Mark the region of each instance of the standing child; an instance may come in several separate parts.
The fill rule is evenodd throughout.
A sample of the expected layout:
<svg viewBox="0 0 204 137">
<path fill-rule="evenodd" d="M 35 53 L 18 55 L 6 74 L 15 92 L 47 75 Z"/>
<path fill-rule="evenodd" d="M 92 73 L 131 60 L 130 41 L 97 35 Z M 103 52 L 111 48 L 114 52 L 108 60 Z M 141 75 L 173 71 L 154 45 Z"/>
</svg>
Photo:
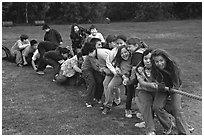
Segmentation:
<svg viewBox="0 0 204 137">
<path fill-rule="evenodd" d="M 174 93 L 170 93 L 161 88 L 157 93 L 155 100 L 156 103 L 153 104 L 153 110 L 156 114 L 160 122 L 165 129 L 164 133 L 166 134 L 170 134 L 172 129 L 172 124 L 170 118 L 168 117 L 168 112 L 171 113 L 174 116 L 176 124 L 178 130 L 178 134 L 190 134 L 188 127 L 188 125 L 186 122 L 184 114 L 182 110 L 181 103 L 181 95 Z M 151 72 L 154 79 L 159 83 L 163 83 L 164 86 L 160 86 L 158 87 L 163 87 L 165 86 L 171 88 L 179 89 L 180 88 L 182 83 L 180 75 L 180 69 L 178 65 L 170 56 L 165 50 L 157 49 L 152 52 L 152 58 L 151 56 L 152 64 L 152 70 Z M 170 97 L 170 100 L 168 100 L 168 97 Z M 169 112 L 165 111 L 168 109 L 168 111 Z"/>
<path fill-rule="evenodd" d="M 26 48 L 26 47 L 30 45 L 30 43 L 28 39 L 28 36 L 24 34 L 23 34 L 19 37 L 21 38 L 17 41 L 16 42 L 12 47 L 11 50 L 11 54 L 15 59 L 15 63 L 18 65 L 16 66 L 22 67 L 23 63 L 22 56 L 22 50 Z"/>
<path fill-rule="evenodd" d="M 134 69 L 139 65 L 142 60 L 142 56 L 144 51 L 145 51 L 147 47 L 146 44 L 139 39 L 137 38 L 131 38 L 127 40 L 127 44 L 128 48 L 132 55 L 131 66 L 132 64 L 133 69 Z M 137 95 L 136 98 L 135 95 L 135 87 L 136 87 L 138 83 L 137 79 L 136 81 L 129 82 L 125 87 L 126 87 L 126 96 L 127 94 L 126 102 L 125 117 L 130 118 L 132 117 L 132 112 L 131 108 L 132 100 L 134 98 L 134 96 L 136 100 L 138 106 L 139 104 L 139 103 L 137 99 Z M 135 74 L 131 73 L 130 79 L 134 79 L 134 75 Z M 136 116 L 138 116 L 138 118 L 140 114 L 136 112 Z M 134 72 L 133 70 L 132 72 Z"/>
<path fill-rule="evenodd" d="M 84 41 L 86 37 L 86 34 L 90 34 L 90 32 L 86 29 L 82 27 L 77 24 L 73 24 L 71 27 L 71 31 L 70 36 L 72 43 L 72 49 L 74 53 L 75 56 L 78 52 L 80 52 L 81 49 L 83 44 L 84 44 Z"/>
<path fill-rule="evenodd" d="M 86 42 L 83 47 L 82 50 L 83 55 L 88 55 L 85 58 L 85 59 L 82 65 L 82 76 L 85 80 L 87 88 L 86 101 L 86 107 L 92 107 L 94 103 L 94 96 L 96 89 L 96 83 L 93 72 L 94 70 L 99 71 L 100 71 L 97 60 L 95 58 L 96 55 L 95 48 L 96 50 L 95 45 L 91 44 L 93 43 Z"/>
<path fill-rule="evenodd" d="M 115 42 L 117 37 L 114 35 L 108 35 L 106 38 L 106 43 L 102 46 L 105 48 L 111 50 L 115 47 L 116 42 Z"/>
<path fill-rule="evenodd" d="M 87 41 L 88 42 L 91 42 L 89 41 L 93 38 L 97 38 L 100 39 L 102 43 L 105 43 L 105 40 L 102 34 L 99 32 L 98 31 L 95 25 L 91 25 L 90 29 L 89 29 L 91 33 L 87 38 L 86 42 Z"/>
<path fill-rule="evenodd" d="M 60 34 L 57 30 L 49 28 L 51 27 L 46 24 L 45 23 L 42 27 L 42 31 L 43 29 L 45 31 L 44 40 L 45 41 L 49 41 L 57 45 L 62 45 L 63 43 L 62 38 Z"/>
</svg>

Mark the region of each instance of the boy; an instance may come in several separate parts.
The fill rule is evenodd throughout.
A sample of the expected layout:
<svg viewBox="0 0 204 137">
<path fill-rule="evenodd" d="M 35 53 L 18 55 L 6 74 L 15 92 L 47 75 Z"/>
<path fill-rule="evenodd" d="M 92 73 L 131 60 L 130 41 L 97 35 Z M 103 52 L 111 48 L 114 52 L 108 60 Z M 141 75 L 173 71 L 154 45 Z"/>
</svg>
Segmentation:
<svg viewBox="0 0 204 137">
<path fill-rule="evenodd" d="M 15 59 L 15 63 L 18 65 L 16 66 L 22 67 L 23 62 L 22 57 L 22 50 L 26 48 L 26 47 L 30 45 L 30 43 L 28 39 L 28 36 L 24 34 L 23 34 L 19 37 L 21 38 L 17 41 L 16 42 L 12 47 L 11 50 L 11 54 Z"/>
<path fill-rule="evenodd" d="M 100 71 L 98 63 L 96 59 L 95 58 L 96 54 L 95 45 L 92 43 L 86 42 L 83 47 L 82 50 L 82 54 L 84 55 L 88 55 L 85 58 L 85 59 L 82 65 L 82 76 L 85 80 L 87 88 L 86 101 L 86 107 L 92 107 L 94 103 L 94 96 L 96 89 L 96 84 L 95 79 L 93 74 L 93 70 Z"/>
<path fill-rule="evenodd" d="M 52 29 L 46 24 L 44 24 L 42 28 L 42 30 L 46 31 L 45 32 L 44 39 L 44 41 L 49 41 L 54 43 L 58 45 L 62 45 L 63 44 L 61 35 L 60 34 L 57 30 L 53 29 Z"/>
<path fill-rule="evenodd" d="M 127 45 L 129 50 L 132 54 L 132 58 L 131 61 L 132 69 L 130 78 L 131 80 L 134 79 L 134 75 L 135 76 L 133 72 L 135 71 L 133 70 L 137 68 L 140 63 L 141 62 L 143 53 L 148 47 L 146 44 L 139 39 L 137 38 L 131 38 L 127 40 Z M 135 82 L 131 81 L 132 82 L 128 81 L 130 82 L 126 85 L 125 84 L 127 98 L 126 101 L 125 117 L 130 118 L 132 117 L 131 105 L 133 97 L 135 96 L 135 86 L 137 86 L 138 81 L 133 81 Z M 137 99 L 137 96 L 136 99 L 137 105 L 139 105 L 139 103 Z M 137 112 L 137 117 L 140 117 L 138 113 Z"/>
<path fill-rule="evenodd" d="M 35 40 L 31 40 L 30 43 L 30 45 L 25 48 L 22 52 L 23 62 L 24 62 L 23 65 L 27 65 L 32 63 L 31 62 L 33 54 L 37 48 L 37 41 Z"/>
<path fill-rule="evenodd" d="M 87 38 L 87 40 L 85 41 L 89 42 L 91 42 L 89 41 L 93 38 L 97 38 L 100 39 L 102 43 L 105 43 L 105 40 L 103 36 L 100 32 L 98 32 L 97 28 L 93 25 L 91 25 L 90 29 L 89 29 L 91 33 Z"/>
</svg>

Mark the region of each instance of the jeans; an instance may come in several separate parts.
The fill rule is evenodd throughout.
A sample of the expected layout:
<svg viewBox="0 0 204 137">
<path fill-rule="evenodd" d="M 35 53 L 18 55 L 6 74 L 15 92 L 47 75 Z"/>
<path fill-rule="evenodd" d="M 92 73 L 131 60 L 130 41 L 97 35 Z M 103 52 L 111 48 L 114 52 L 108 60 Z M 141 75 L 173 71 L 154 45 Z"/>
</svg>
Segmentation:
<svg viewBox="0 0 204 137">
<path fill-rule="evenodd" d="M 86 100 L 85 98 L 86 102 L 86 103 L 92 104 L 94 103 L 93 101 L 96 88 L 96 84 L 95 79 L 93 73 L 93 71 L 89 70 L 84 70 L 86 71 L 82 71 L 82 75 L 83 79 L 85 79 L 87 89 L 86 92 L 87 92 L 86 95 Z"/>
<path fill-rule="evenodd" d="M 102 73 L 94 70 L 93 72 L 96 82 L 96 89 L 95 96 L 94 94 L 95 99 L 100 100 L 102 99 L 102 97 L 104 90 L 103 82 L 105 77 Z"/>
<path fill-rule="evenodd" d="M 11 50 L 11 55 L 15 57 L 15 61 L 17 65 L 20 64 L 24 63 L 23 62 L 22 56 L 22 52 L 18 50 L 13 50 L 12 52 Z"/>
<path fill-rule="evenodd" d="M 136 84 L 133 84 L 125 86 L 126 92 L 126 97 L 127 95 L 126 102 L 126 108 L 127 110 L 131 110 L 132 100 L 134 98 L 135 94 L 135 89 L 134 85 Z"/>
<path fill-rule="evenodd" d="M 111 107 L 114 100 L 114 99 L 116 100 L 120 99 L 120 90 L 118 88 L 122 83 L 122 78 L 119 76 L 112 76 L 106 75 L 103 83 L 104 87 L 105 99 L 104 105 L 108 107 Z"/>
</svg>

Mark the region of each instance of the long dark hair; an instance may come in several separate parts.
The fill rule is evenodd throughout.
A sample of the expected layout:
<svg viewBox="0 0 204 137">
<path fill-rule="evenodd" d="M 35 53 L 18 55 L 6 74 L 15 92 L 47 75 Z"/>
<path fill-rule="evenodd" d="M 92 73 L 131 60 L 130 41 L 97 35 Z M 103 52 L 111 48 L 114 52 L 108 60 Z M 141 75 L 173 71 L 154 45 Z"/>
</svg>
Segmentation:
<svg viewBox="0 0 204 137">
<path fill-rule="evenodd" d="M 163 82 L 167 85 L 165 86 L 171 86 L 169 87 L 176 86 L 174 87 L 178 88 L 180 87 L 182 83 L 180 75 L 181 71 L 178 65 L 170 56 L 165 50 L 160 49 L 156 49 L 152 51 L 151 59 L 152 67 L 151 71 L 153 78 L 154 78 L 159 82 Z M 166 61 L 166 65 L 164 69 L 162 70 L 157 67 L 154 61 L 154 57 L 156 57 L 157 56 L 162 56 Z"/>
<path fill-rule="evenodd" d="M 119 67 L 123 59 L 121 56 L 121 51 L 124 47 L 129 53 L 129 49 L 128 51 L 127 46 L 124 45 L 119 47 L 116 55 L 114 59 L 113 58 L 114 67 Z M 130 53 L 130 55 L 131 55 L 131 54 Z"/>
</svg>

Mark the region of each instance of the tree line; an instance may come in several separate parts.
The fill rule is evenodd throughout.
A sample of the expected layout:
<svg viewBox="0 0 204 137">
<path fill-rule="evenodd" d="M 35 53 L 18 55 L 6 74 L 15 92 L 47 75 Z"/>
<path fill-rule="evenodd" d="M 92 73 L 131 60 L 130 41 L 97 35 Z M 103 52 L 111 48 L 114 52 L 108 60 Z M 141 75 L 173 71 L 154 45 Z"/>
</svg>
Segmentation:
<svg viewBox="0 0 204 137">
<path fill-rule="evenodd" d="M 202 2 L 2 2 L 2 21 L 11 21 L 17 24 L 25 24 L 23 23 L 31 24 L 35 22 L 33 21 L 39 20 L 43 20 L 50 24 L 57 24 L 80 23 L 104 23 L 106 16 L 112 21 L 151 21 L 166 20 L 197 19 L 202 19 Z"/>
</svg>

